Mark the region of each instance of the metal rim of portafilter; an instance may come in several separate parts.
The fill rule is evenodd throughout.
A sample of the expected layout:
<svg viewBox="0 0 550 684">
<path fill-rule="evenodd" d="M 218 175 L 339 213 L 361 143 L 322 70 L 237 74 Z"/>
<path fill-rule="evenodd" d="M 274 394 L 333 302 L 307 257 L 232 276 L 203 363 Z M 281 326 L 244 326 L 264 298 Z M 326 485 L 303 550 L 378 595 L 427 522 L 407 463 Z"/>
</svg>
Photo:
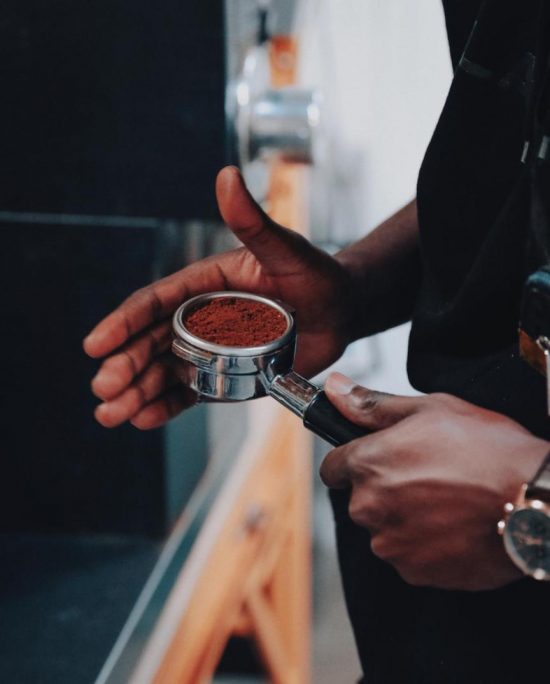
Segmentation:
<svg viewBox="0 0 550 684">
<path fill-rule="evenodd" d="M 183 303 L 176 311 L 173 318 L 173 329 L 175 337 L 172 344 L 172 351 L 180 360 L 177 370 L 179 378 L 207 401 L 230 402 L 250 400 L 268 395 L 302 418 L 305 426 L 334 445 L 342 444 L 364 435 L 365 430 L 347 420 L 330 403 L 322 390 L 292 370 L 296 345 L 296 323 L 292 310 L 284 304 L 269 298 L 247 292 L 223 291 L 198 295 Z M 287 324 L 285 332 L 279 337 L 262 346 L 238 347 L 217 344 L 200 338 L 190 332 L 185 325 L 185 320 L 191 313 L 212 301 L 221 298 L 233 298 L 249 300 L 269 306 L 284 316 Z"/>
</svg>

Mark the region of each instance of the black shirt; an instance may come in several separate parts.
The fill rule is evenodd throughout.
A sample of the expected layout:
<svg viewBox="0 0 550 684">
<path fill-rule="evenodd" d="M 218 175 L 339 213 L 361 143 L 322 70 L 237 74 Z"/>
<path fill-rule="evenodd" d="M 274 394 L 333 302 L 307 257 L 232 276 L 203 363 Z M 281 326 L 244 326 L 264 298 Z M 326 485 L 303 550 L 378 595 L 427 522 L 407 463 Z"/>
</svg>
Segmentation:
<svg viewBox="0 0 550 684">
<path fill-rule="evenodd" d="M 512 416 L 538 434 L 550 439 L 550 420 L 546 415 L 545 380 L 518 357 L 517 330 L 521 292 L 526 275 L 544 259 L 544 249 L 530 249 L 534 177 L 544 206 L 550 201 L 550 184 L 535 157 L 540 135 L 540 93 L 546 73 L 546 0 L 447 0 L 444 4 L 451 53 L 455 74 L 449 95 L 420 172 L 417 197 L 424 278 L 413 318 L 408 365 L 411 382 L 423 392 L 444 391 Z M 332 491 L 344 589 L 367 684 L 509 684 L 550 681 L 549 671 L 545 662 L 550 614 L 550 584 L 525 579 L 496 591 L 471 593 L 413 587 L 404 583 L 392 567 L 376 558 L 370 551 L 368 531 L 353 524 L 347 513 L 348 495 Z M 526 140 L 531 140 L 526 159 L 524 153 Z"/>
<path fill-rule="evenodd" d="M 424 392 L 445 391 L 512 416 L 537 433 L 550 438 L 550 421 L 546 416 L 545 381 L 517 356 L 517 332 L 522 285 L 538 259 L 528 259 L 528 244 L 531 227 L 532 164 L 537 142 L 530 102 L 536 102 L 545 74 L 546 26 L 542 0 L 490 0 L 486 2 L 449 0 L 444 3 L 455 75 L 442 116 L 427 151 L 418 181 L 418 205 L 423 271 L 423 282 L 413 319 L 408 366 L 411 383 Z M 522 162 L 525 141 L 532 137 L 529 159 Z"/>
</svg>

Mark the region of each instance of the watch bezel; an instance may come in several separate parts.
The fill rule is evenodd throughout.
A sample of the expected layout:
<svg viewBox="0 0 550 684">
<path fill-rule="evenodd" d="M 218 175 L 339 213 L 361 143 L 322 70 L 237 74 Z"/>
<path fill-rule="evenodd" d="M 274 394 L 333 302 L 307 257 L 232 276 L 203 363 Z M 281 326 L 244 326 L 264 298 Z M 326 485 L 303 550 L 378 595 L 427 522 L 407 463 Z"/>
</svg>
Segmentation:
<svg viewBox="0 0 550 684">
<path fill-rule="evenodd" d="M 542 568 L 538 568 L 528 564 L 518 552 L 512 536 L 510 533 L 510 520 L 519 513 L 525 511 L 530 511 L 545 514 L 550 520 L 550 504 L 538 499 L 526 499 L 525 495 L 528 485 L 524 485 L 521 491 L 516 504 L 506 504 L 505 509 L 505 518 L 499 522 L 498 529 L 503 538 L 504 547 L 509 557 L 520 570 L 525 574 L 538 580 L 546 581 L 550 581 L 550 572 Z"/>
</svg>

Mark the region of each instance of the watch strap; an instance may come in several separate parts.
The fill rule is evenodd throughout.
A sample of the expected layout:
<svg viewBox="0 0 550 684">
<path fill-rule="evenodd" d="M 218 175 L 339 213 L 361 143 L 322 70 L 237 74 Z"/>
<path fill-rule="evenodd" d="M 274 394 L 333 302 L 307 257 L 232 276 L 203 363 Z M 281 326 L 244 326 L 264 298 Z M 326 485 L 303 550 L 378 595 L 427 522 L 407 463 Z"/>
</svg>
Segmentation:
<svg viewBox="0 0 550 684">
<path fill-rule="evenodd" d="M 525 494 L 528 499 L 538 499 L 550 503 L 550 451 L 543 461 L 535 475 L 528 484 Z"/>
</svg>

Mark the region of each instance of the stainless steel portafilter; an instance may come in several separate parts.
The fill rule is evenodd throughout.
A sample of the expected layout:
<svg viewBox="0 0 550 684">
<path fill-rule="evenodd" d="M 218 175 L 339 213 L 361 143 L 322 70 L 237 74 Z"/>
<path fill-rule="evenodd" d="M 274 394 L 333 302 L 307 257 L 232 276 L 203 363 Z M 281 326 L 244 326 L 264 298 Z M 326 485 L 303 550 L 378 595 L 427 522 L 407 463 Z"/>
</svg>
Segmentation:
<svg viewBox="0 0 550 684">
<path fill-rule="evenodd" d="M 181 362 L 178 373 L 182 381 L 207 400 L 225 402 L 244 401 L 269 395 L 303 419 L 304 426 L 336 447 L 366 434 L 365 430 L 349 421 L 336 410 L 322 390 L 292 370 L 296 343 L 296 327 L 293 315 L 284 305 L 268 298 L 244 292 L 225 291 L 200 295 L 187 301 L 178 308 L 173 317 L 174 340 L 171 349 Z M 193 335 L 185 326 L 186 318 L 194 311 L 215 299 L 226 297 L 251 300 L 271 307 L 283 315 L 287 323 L 285 332 L 278 338 L 262 346 L 238 347 L 216 344 Z"/>
</svg>

